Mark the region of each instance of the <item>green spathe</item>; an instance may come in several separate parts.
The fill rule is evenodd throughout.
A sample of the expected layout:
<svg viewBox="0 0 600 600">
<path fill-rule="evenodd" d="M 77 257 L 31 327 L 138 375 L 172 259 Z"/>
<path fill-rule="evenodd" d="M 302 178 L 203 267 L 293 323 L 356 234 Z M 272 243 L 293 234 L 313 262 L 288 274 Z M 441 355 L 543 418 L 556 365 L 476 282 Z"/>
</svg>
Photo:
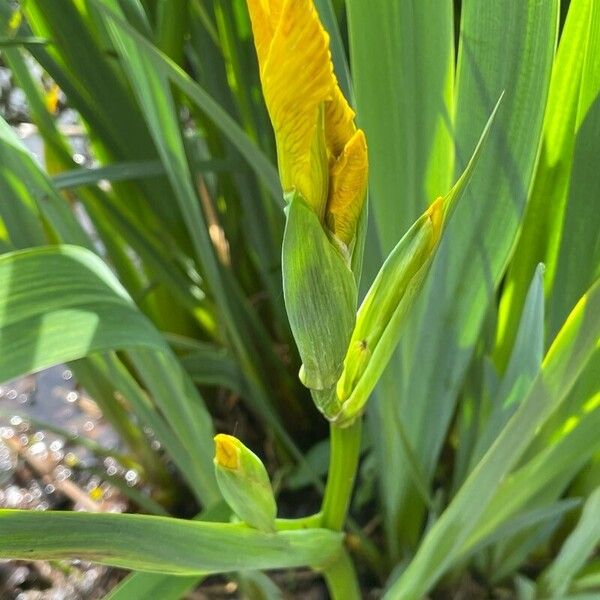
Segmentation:
<svg viewBox="0 0 600 600">
<path fill-rule="evenodd" d="M 303 364 L 300 375 L 303 384 L 311 390 L 317 407 L 329 418 L 340 409 L 335 400 L 331 406 L 322 397 L 332 397 L 326 391 L 333 389 L 343 369 L 343 361 L 354 326 L 357 303 L 357 293 L 355 279 L 349 265 L 349 257 L 344 256 L 344 249 L 329 238 L 315 214 L 298 194 L 290 194 L 282 253 L 283 285 L 286 307 L 291 327 Z"/>
<path fill-rule="evenodd" d="M 262 531 L 269 532 L 275 532 L 276 503 L 268 474 L 261 460 L 237 438 L 224 434 L 218 434 L 215 438 L 215 456 L 214 461 L 217 483 L 224 498 L 235 514 L 245 523 Z"/>
<path fill-rule="evenodd" d="M 468 184 L 502 99 L 501 95 L 483 131 L 472 156 L 462 174 L 445 197 L 437 199 L 409 229 L 385 261 L 360 308 L 344 362 L 344 367 L 336 387 L 336 398 L 339 411 L 331 420 L 342 426 L 350 425 L 362 412 L 370 395 L 386 367 L 399 340 L 409 312 L 424 285 L 425 279 L 437 250 L 445 227 Z"/>
<path fill-rule="evenodd" d="M 440 233 L 442 202 L 438 199 L 426 213 L 415 222 L 386 260 L 365 298 L 358 312 L 356 323 L 344 362 L 344 369 L 337 385 L 337 396 L 341 404 L 341 410 L 335 421 L 342 425 L 352 422 L 362 411 L 370 394 L 382 373 L 397 343 L 402 323 L 422 286 L 435 252 Z"/>
</svg>

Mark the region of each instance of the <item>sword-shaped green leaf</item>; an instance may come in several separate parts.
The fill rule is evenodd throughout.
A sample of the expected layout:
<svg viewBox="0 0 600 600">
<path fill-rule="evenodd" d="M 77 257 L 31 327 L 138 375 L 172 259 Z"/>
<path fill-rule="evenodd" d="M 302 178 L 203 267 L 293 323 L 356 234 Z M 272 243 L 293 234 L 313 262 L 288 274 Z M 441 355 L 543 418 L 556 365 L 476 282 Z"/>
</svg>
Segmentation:
<svg viewBox="0 0 600 600">
<path fill-rule="evenodd" d="M 101 513 L 21 511 L 17 510 L 0 510 L 0 558 L 36 559 L 57 560 L 77 558 L 129 569 L 178 575 L 203 574 L 244 570 L 290 568 L 305 566 L 319 567 L 336 558 L 341 550 L 342 534 L 322 529 L 282 531 L 274 534 L 263 533 L 242 524 L 216 523 L 140 515 Z"/>
</svg>

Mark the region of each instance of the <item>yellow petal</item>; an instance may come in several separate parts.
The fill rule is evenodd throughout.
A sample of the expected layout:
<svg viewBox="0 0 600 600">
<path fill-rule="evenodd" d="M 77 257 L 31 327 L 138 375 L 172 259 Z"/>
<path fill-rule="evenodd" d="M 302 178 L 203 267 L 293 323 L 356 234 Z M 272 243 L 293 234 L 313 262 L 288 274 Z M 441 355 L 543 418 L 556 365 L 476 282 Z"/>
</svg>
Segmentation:
<svg viewBox="0 0 600 600">
<path fill-rule="evenodd" d="M 264 96 L 276 136 L 280 176 L 284 191 L 290 191 L 295 188 L 321 217 L 327 195 L 327 161 L 322 130 L 322 114 L 324 101 L 333 98 L 334 80 L 328 44 L 328 37 L 319 20 L 312 0 L 286 0 L 272 1 L 248 0 L 259 61 Z"/>
<path fill-rule="evenodd" d="M 284 193 L 296 189 L 319 217 L 336 236 L 348 245 L 354 237 L 356 225 L 364 202 L 367 168 L 366 143 L 362 131 L 358 135 L 354 122 L 355 114 L 342 94 L 334 74 L 329 47 L 329 38 L 320 22 L 313 0 L 248 0 L 264 96 L 275 133 L 280 176 Z"/>
<path fill-rule="evenodd" d="M 345 146 L 341 154 L 335 161 L 331 169 L 331 175 L 326 220 L 327 226 L 337 238 L 349 246 L 355 235 L 359 217 L 362 211 L 366 194 L 366 188 L 368 173 L 368 163 L 366 139 L 362 130 L 356 130 Z"/>
<path fill-rule="evenodd" d="M 328 148 L 331 154 L 337 158 L 341 153 L 348 142 L 356 130 L 354 123 L 355 114 L 349 105 L 342 93 L 334 76 L 334 90 L 332 99 L 325 104 L 325 132 Z"/>
<path fill-rule="evenodd" d="M 214 437 L 215 447 L 215 453 L 214 462 L 219 465 L 226 468 L 236 470 L 239 468 L 240 462 L 240 442 L 235 437 L 225 434 L 218 434 Z"/>
<path fill-rule="evenodd" d="M 256 50 L 261 68 L 265 62 L 275 29 L 281 15 L 281 10 L 284 0 L 247 0 L 248 7 L 252 25 Z"/>
</svg>

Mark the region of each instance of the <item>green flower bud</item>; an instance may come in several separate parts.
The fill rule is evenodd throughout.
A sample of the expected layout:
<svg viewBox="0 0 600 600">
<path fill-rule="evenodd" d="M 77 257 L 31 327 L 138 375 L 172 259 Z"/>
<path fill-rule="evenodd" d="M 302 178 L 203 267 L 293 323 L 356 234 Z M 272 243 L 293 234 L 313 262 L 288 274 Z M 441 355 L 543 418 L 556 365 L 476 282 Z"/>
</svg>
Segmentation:
<svg viewBox="0 0 600 600">
<path fill-rule="evenodd" d="M 231 435 L 219 434 L 214 437 L 215 445 L 215 452 L 214 463 L 217 482 L 224 498 L 235 514 L 243 521 L 249 525 L 266 532 L 275 532 L 276 503 L 268 474 L 261 460 L 239 440 Z"/>
<path fill-rule="evenodd" d="M 349 257 L 344 255 L 344 249 L 333 239 L 329 237 L 321 225 L 317 216 L 298 194 L 291 194 L 287 211 L 287 219 L 282 252 L 283 289 L 285 302 L 290 324 L 303 364 L 299 376 L 303 384 L 310 389 L 317 407 L 329 418 L 338 413 L 340 407 L 335 397 L 335 385 L 342 372 L 344 359 L 354 326 L 357 306 L 357 290 L 354 276 L 349 265 Z"/>
<path fill-rule="evenodd" d="M 341 406 L 340 412 L 334 420 L 340 424 L 349 424 L 360 415 L 369 396 L 386 366 L 396 346 L 407 314 L 422 286 L 441 236 L 444 208 L 444 201 L 440 197 L 412 226 L 388 257 L 367 294 L 357 314 L 356 323 L 344 361 L 344 369 L 337 383 L 337 398 Z"/>
</svg>

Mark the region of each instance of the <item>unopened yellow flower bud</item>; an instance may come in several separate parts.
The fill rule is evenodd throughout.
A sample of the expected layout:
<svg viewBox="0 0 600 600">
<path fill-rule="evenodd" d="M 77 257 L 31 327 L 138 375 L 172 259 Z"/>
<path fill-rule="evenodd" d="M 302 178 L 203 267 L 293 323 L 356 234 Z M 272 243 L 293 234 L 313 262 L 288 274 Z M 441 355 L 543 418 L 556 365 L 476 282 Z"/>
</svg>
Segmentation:
<svg viewBox="0 0 600 600">
<path fill-rule="evenodd" d="M 276 504 L 267 472 L 261 460 L 238 439 L 233 436 L 225 434 L 219 434 L 214 437 L 215 445 L 215 455 L 214 460 L 217 482 L 224 498 L 235 514 L 248 525 L 267 532 L 275 532 Z"/>
<path fill-rule="evenodd" d="M 362 211 L 366 195 L 367 167 L 367 149 L 364 135 L 354 124 L 355 115 L 343 95 L 334 74 L 329 48 L 329 38 L 320 22 L 312 0 L 247 0 L 250 14 L 259 64 L 263 92 L 276 137 L 279 171 L 284 193 L 297 192 L 317 215 L 321 223 L 340 241 L 349 247 L 355 237 L 358 219 Z"/>
</svg>

